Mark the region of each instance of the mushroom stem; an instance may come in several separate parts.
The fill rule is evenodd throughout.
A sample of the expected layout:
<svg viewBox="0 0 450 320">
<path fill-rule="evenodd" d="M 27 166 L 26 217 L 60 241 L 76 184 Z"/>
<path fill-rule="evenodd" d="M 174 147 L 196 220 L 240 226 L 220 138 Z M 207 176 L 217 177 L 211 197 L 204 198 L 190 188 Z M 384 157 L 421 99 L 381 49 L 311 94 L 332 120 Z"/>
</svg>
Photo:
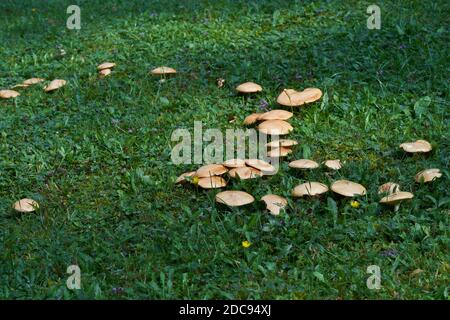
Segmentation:
<svg viewBox="0 0 450 320">
<path fill-rule="evenodd" d="M 394 211 L 395 212 L 397 212 L 399 210 L 400 204 L 399 202 L 396 206 L 395 204 Z"/>
</svg>

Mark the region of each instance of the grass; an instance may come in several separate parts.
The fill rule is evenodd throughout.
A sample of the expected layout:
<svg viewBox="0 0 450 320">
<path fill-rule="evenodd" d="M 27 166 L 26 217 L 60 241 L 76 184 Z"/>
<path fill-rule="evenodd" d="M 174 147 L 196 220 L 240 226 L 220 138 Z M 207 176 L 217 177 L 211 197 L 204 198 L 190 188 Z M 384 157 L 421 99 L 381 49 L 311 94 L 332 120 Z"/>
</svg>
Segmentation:
<svg viewBox="0 0 450 320">
<path fill-rule="evenodd" d="M 449 274 L 449 163 L 448 1 L 379 1 L 382 23 L 380 31 L 366 29 L 368 1 L 182 1 L 97 1 L 4 1 L 0 2 L 0 88 L 8 88 L 30 77 L 59 78 L 68 80 L 68 86 L 52 94 L 45 94 L 40 85 L 24 90 L 19 98 L 0 102 L 0 297 L 6 299 L 75 299 L 80 298 L 119 299 L 448 299 Z M 213 203 L 215 192 L 174 186 L 175 177 L 198 166 L 171 164 L 171 133 L 177 128 L 193 129 L 193 121 L 203 121 L 204 128 L 240 128 L 245 116 L 258 110 L 262 98 L 274 109 L 276 96 L 284 88 L 319 87 L 325 92 L 321 101 L 296 112 L 291 122 L 295 129 L 289 137 L 301 142 L 287 160 L 306 157 L 319 161 L 337 157 L 348 164 L 332 177 L 322 169 L 303 174 L 289 170 L 285 161 L 278 176 L 232 183 L 229 188 L 248 191 L 258 199 L 269 191 L 289 198 L 289 209 L 279 217 L 269 216 L 261 203 L 231 210 Z M 289 190 L 308 179 L 328 183 L 341 177 L 365 184 L 369 192 L 357 210 L 332 193 L 317 200 L 292 200 Z M 377 186 L 390 180 L 416 195 L 412 201 L 403 204 L 397 213 L 378 204 Z M 408 156 L 397 147 L 401 142 L 427 139 L 435 147 L 429 156 Z M 17 215 L 10 209 L 13 202 L 24 197 L 31 197 L 42 205 L 38 215 Z M 251 80 L 263 85 L 264 93 L 245 99 L 234 94 L 236 84 Z M 66 7 L 72 3 L 81 6 L 82 30 L 66 30 Z M 414 184 L 414 176 L 420 169 L 441 168 L 444 177 L 428 185 Z M 80 265 L 82 290 L 73 291 L 66 289 L 67 267 L 72 264 Z M 175 67 L 180 74 L 161 83 L 147 72 L 160 64 Z M 366 288 L 367 266 L 380 265 L 382 278 L 380 291 Z M 107 60 L 118 64 L 110 77 L 99 81 L 94 67 Z M 216 87 L 216 78 L 226 79 L 224 88 Z M 252 245 L 245 250 L 240 243 L 247 239 Z M 227 122 L 232 115 L 238 117 L 235 123 Z"/>
</svg>

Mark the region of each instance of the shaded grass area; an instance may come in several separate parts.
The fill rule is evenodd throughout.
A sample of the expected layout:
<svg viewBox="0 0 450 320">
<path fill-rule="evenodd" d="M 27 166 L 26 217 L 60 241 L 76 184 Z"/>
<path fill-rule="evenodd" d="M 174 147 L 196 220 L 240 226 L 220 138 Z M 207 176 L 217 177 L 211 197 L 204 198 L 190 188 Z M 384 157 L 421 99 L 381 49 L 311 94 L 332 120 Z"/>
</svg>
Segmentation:
<svg viewBox="0 0 450 320">
<path fill-rule="evenodd" d="M 382 12 L 382 30 L 366 30 L 368 1 L 213 1 L 109 1 L 96 1 L 78 1 L 82 11 L 82 29 L 78 31 L 65 29 L 68 1 L 1 1 L 0 6 L 0 88 L 7 88 L 32 76 L 67 79 L 69 85 L 53 94 L 44 94 L 39 86 L 24 90 L 16 101 L 0 101 L 0 297 L 8 298 L 216 298 L 287 299 L 338 298 L 429 299 L 448 298 L 448 186 L 448 92 L 448 1 L 410 1 L 406 4 L 378 1 Z M 323 170 L 301 173 L 289 170 L 285 161 L 279 174 L 273 177 L 232 183 L 229 188 L 247 191 L 258 199 L 269 191 L 290 198 L 290 189 L 306 180 L 329 182 L 343 177 L 366 185 L 368 193 L 357 210 L 333 194 L 317 200 L 290 200 L 288 212 L 277 218 L 267 215 L 261 202 L 241 209 L 230 210 L 213 203 L 215 192 L 174 186 L 176 176 L 197 166 L 171 164 L 171 133 L 178 128 L 193 129 L 193 121 L 203 121 L 204 128 L 240 128 L 245 116 L 260 109 L 261 98 L 275 108 L 275 99 L 282 88 L 320 87 L 325 94 L 321 102 L 297 111 L 291 122 L 295 129 L 290 136 L 301 142 L 287 161 L 304 157 L 320 161 L 337 157 L 348 164 L 332 177 Z M 396 214 L 378 204 L 377 186 L 391 180 L 416 196 Z M 397 147 L 401 142 L 425 139 L 433 143 L 434 151 L 428 156 L 407 156 Z M 22 197 L 34 197 L 42 206 L 38 215 L 18 216 L 10 211 L 11 203 Z M 413 177 L 420 169 L 440 167 L 445 176 L 431 185 L 415 185 Z M 265 90 L 261 95 L 243 99 L 232 91 L 237 84 L 251 80 L 261 84 Z M 78 263 L 82 273 L 82 290 L 74 292 L 66 289 L 67 266 Z M 162 83 L 147 73 L 151 68 L 161 65 L 174 66 L 181 74 Z M 382 290 L 368 290 L 366 284 L 368 265 L 379 265 L 382 273 Z M 108 59 L 118 64 L 111 77 L 99 81 L 94 67 Z M 226 80 L 224 88 L 217 88 L 215 81 L 220 77 Z M 241 248 L 243 239 L 252 242 L 250 249 Z M 227 123 L 232 115 L 237 117 L 237 123 Z"/>
</svg>

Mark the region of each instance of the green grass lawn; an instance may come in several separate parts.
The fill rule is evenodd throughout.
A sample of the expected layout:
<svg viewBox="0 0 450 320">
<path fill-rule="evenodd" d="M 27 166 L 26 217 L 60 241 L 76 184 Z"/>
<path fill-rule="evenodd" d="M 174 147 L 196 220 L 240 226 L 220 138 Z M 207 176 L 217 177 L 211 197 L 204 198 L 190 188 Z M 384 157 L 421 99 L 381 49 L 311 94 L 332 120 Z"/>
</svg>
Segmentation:
<svg viewBox="0 0 450 320">
<path fill-rule="evenodd" d="M 40 298 L 175 299 L 448 299 L 449 282 L 449 99 L 449 1 L 375 1 L 381 8 L 381 30 L 367 30 L 367 8 L 374 1 L 188 1 L 98 0 L 72 1 L 4 0 L 0 2 L 0 89 L 6 89 L 31 77 L 67 79 L 68 85 L 52 94 L 44 93 L 40 84 L 20 91 L 22 96 L 12 100 L 0 100 L 0 297 L 8 299 Z M 316 86 L 325 93 L 320 101 L 298 110 L 290 121 L 295 131 L 288 136 L 300 142 L 275 176 L 231 183 L 227 189 L 245 190 L 258 200 L 269 191 L 290 199 L 287 211 L 276 218 L 267 213 L 262 202 L 230 210 L 213 202 L 217 191 L 175 186 L 176 176 L 199 166 L 171 164 L 171 133 L 178 128 L 193 130 L 194 121 L 202 121 L 205 128 L 243 128 L 242 121 L 248 114 L 259 111 L 263 99 L 276 109 L 276 98 L 283 88 L 301 89 Z M 366 185 L 368 192 L 357 209 L 331 192 L 321 199 L 305 200 L 291 199 L 290 190 L 306 180 L 328 183 L 342 177 Z M 388 181 L 398 182 L 403 190 L 415 193 L 414 200 L 404 203 L 396 214 L 378 203 L 377 186 Z M 343 169 L 331 176 L 323 169 L 302 173 L 288 169 L 287 161 L 306 157 L 318 161 L 337 158 L 347 162 Z M 408 156 L 398 147 L 400 143 L 424 138 L 432 143 L 433 151 L 428 155 Z M 37 200 L 42 206 L 37 214 L 19 215 L 11 210 L 12 202 L 27 196 Z M 414 182 L 414 175 L 425 168 L 440 168 L 444 176 L 431 184 L 421 185 Z M 234 94 L 235 85 L 252 80 L 264 86 L 261 94 L 247 98 Z M 73 3 L 81 7 L 81 30 L 66 29 L 67 7 Z M 380 265 L 382 278 L 380 291 L 366 288 L 367 266 Z M 67 267 L 74 264 L 81 267 L 81 290 L 66 289 Z M 162 83 L 148 71 L 162 64 L 176 68 L 180 73 Z M 106 60 L 118 63 L 111 76 L 99 81 L 95 67 Z M 216 86 L 217 77 L 227 80 L 221 89 Z M 252 242 L 247 250 L 241 246 L 243 239 Z"/>
</svg>

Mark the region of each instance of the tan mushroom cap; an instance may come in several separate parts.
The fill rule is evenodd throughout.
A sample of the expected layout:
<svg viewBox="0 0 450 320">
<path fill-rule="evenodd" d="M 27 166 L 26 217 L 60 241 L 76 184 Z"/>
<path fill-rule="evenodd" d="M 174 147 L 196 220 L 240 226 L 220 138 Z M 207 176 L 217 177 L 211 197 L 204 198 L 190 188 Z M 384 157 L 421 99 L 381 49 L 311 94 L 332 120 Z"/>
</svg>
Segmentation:
<svg viewBox="0 0 450 320">
<path fill-rule="evenodd" d="M 280 139 L 278 140 L 272 141 L 266 144 L 266 147 L 272 148 L 285 147 L 291 147 L 298 144 L 298 142 L 294 140 L 284 139 Z"/>
<path fill-rule="evenodd" d="M 209 164 L 201 167 L 196 171 L 196 175 L 200 178 L 214 176 L 218 176 L 223 174 L 227 172 L 228 170 L 226 167 L 221 164 Z"/>
<path fill-rule="evenodd" d="M 295 187 L 292 191 L 292 195 L 293 197 L 314 196 L 322 194 L 328 192 L 329 189 L 325 184 L 317 182 L 306 182 Z"/>
<path fill-rule="evenodd" d="M 222 164 L 226 167 L 231 168 L 246 167 L 245 160 L 237 158 L 235 159 L 231 159 L 227 160 Z"/>
<path fill-rule="evenodd" d="M 251 114 L 245 118 L 243 123 L 246 125 L 250 125 L 256 123 L 261 115 L 263 114 L 261 113 L 253 113 Z"/>
<path fill-rule="evenodd" d="M 210 177 L 204 177 L 199 179 L 198 181 L 198 185 L 203 188 L 206 189 L 221 188 L 226 186 L 227 184 L 225 180 L 222 177 L 218 176 L 212 176 Z"/>
<path fill-rule="evenodd" d="M 99 71 L 99 75 L 102 77 L 105 77 L 111 74 L 112 70 L 111 72 L 111 69 L 103 69 Z"/>
<path fill-rule="evenodd" d="M 0 90 L 0 98 L 8 99 L 10 98 L 14 98 L 20 96 L 20 93 L 16 91 L 12 90 Z"/>
<path fill-rule="evenodd" d="M 272 110 L 262 114 L 259 116 L 258 120 L 262 121 L 269 120 L 286 120 L 290 119 L 293 115 L 293 113 L 285 110 L 277 109 L 276 110 Z"/>
<path fill-rule="evenodd" d="M 433 149 L 432 148 L 431 144 L 427 141 L 423 140 L 418 140 L 414 142 L 409 142 L 400 144 L 400 146 L 405 152 L 412 153 L 424 153 L 429 152 Z"/>
<path fill-rule="evenodd" d="M 398 191 L 384 197 L 380 200 L 380 203 L 391 205 L 396 205 L 402 201 L 411 199 L 415 196 L 410 192 Z"/>
<path fill-rule="evenodd" d="M 49 85 L 44 88 L 44 91 L 47 92 L 53 91 L 62 87 L 66 85 L 67 81 L 66 80 L 56 79 L 49 83 Z"/>
<path fill-rule="evenodd" d="M 380 186 L 378 190 L 378 194 L 388 193 L 391 194 L 400 191 L 400 187 L 399 184 L 391 182 L 387 182 Z"/>
<path fill-rule="evenodd" d="M 241 191 L 225 191 L 217 194 L 215 198 L 216 202 L 224 204 L 231 207 L 234 207 L 246 205 L 251 203 L 255 200 L 253 196 L 245 192 Z"/>
<path fill-rule="evenodd" d="M 17 211 L 23 213 L 29 213 L 34 212 L 37 208 L 38 210 L 39 206 L 37 202 L 32 199 L 25 198 L 18 201 L 13 204 L 13 208 Z"/>
<path fill-rule="evenodd" d="M 248 166 L 255 168 L 259 170 L 264 174 L 272 173 L 276 171 L 276 169 L 274 166 L 267 162 L 263 160 L 257 159 L 246 159 L 245 161 Z"/>
<path fill-rule="evenodd" d="M 266 154 L 270 157 L 284 157 L 291 153 L 292 153 L 292 149 L 287 147 L 280 147 L 278 148 L 273 148 Z"/>
<path fill-rule="evenodd" d="M 101 71 L 102 70 L 107 69 L 111 69 L 115 67 L 117 65 L 114 63 L 108 62 L 104 62 L 106 63 L 103 63 L 97 66 L 97 70 Z"/>
<path fill-rule="evenodd" d="M 324 165 L 328 168 L 334 170 L 338 170 L 342 168 L 342 162 L 341 164 L 340 160 L 336 159 L 337 160 L 328 160 L 324 162 Z"/>
<path fill-rule="evenodd" d="M 169 67 L 161 66 L 156 68 L 151 71 L 151 74 L 156 75 L 174 74 L 178 72 L 174 69 Z"/>
<path fill-rule="evenodd" d="M 440 169 L 434 168 L 430 169 L 427 169 L 420 172 L 416 174 L 415 179 L 416 182 L 430 182 L 441 177 L 442 176 L 442 172 L 441 174 Z"/>
<path fill-rule="evenodd" d="M 187 181 L 186 177 L 194 177 L 196 172 L 197 171 L 189 171 L 191 172 L 186 172 L 182 174 L 176 179 L 175 184 L 177 184 L 182 183 Z"/>
<path fill-rule="evenodd" d="M 360 184 L 346 180 L 339 180 L 334 182 L 331 186 L 331 190 L 340 195 L 348 197 L 352 197 L 360 195 L 365 195 L 366 193 L 366 188 Z"/>
<path fill-rule="evenodd" d="M 261 132 L 268 135 L 284 135 L 290 133 L 293 129 L 293 127 L 287 122 L 283 120 L 268 120 L 259 124 L 258 129 Z"/>
<path fill-rule="evenodd" d="M 277 103 L 284 106 L 294 107 L 299 106 L 316 101 L 320 99 L 322 95 L 322 90 L 315 88 L 308 88 L 300 92 L 293 89 L 286 89 L 279 95 L 277 99 Z"/>
<path fill-rule="evenodd" d="M 236 90 L 241 93 L 253 93 L 260 92 L 262 91 L 262 87 L 259 85 L 255 83 L 251 82 L 246 82 L 241 84 L 236 87 Z"/>
<path fill-rule="evenodd" d="M 238 177 L 242 180 L 251 179 L 263 176 L 263 174 L 260 170 L 250 167 L 237 167 L 239 168 L 234 168 L 229 171 L 228 173 L 232 178 L 236 178 Z"/>
<path fill-rule="evenodd" d="M 287 206 L 288 202 L 287 199 L 284 198 L 280 196 L 272 194 L 267 194 L 261 198 L 261 201 L 265 201 L 267 210 L 269 210 L 272 215 L 279 215 L 281 209 Z"/>
<path fill-rule="evenodd" d="M 24 81 L 23 80 L 23 84 L 28 86 L 31 85 L 37 84 L 42 82 L 46 80 L 42 78 L 31 78 L 29 79 L 28 79 Z"/>
<path fill-rule="evenodd" d="M 312 160 L 306 159 L 298 159 L 300 160 L 295 160 L 289 163 L 288 166 L 292 168 L 301 169 L 312 169 L 320 167 L 318 166 L 320 165 L 316 162 Z"/>
</svg>

